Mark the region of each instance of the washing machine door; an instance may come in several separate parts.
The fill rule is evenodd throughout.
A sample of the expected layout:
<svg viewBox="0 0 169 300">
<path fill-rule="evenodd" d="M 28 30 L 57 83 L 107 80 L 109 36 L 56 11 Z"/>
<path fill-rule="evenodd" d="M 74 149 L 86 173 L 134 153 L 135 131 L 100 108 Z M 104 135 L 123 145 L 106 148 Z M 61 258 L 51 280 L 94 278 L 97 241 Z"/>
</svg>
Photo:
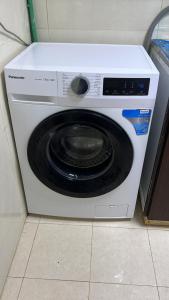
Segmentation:
<svg viewBox="0 0 169 300">
<path fill-rule="evenodd" d="M 92 197 L 104 194 L 118 187 L 127 177 L 131 169 L 133 161 L 133 148 L 129 137 L 123 129 L 114 121 L 103 114 L 88 110 L 79 109 L 63 111 L 50 116 L 44 120 L 36 127 L 31 136 L 28 143 L 28 147 L 27 151 L 29 164 L 32 170 L 38 179 L 51 189 L 62 194 L 74 197 Z"/>
</svg>

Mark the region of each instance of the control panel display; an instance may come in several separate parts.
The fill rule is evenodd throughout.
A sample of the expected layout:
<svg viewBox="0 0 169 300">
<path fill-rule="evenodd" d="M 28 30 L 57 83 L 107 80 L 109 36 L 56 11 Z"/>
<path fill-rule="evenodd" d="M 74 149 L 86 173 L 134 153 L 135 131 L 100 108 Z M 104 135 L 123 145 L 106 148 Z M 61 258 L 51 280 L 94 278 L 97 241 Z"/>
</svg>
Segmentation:
<svg viewBox="0 0 169 300">
<path fill-rule="evenodd" d="M 103 95 L 107 96 L 116 95 L 123 96 L 127 95 L 134 96 L 143 96 L 148 95 L 150 82 L 150 78 L 104 78 L 103 83 Z"/>
</svg>

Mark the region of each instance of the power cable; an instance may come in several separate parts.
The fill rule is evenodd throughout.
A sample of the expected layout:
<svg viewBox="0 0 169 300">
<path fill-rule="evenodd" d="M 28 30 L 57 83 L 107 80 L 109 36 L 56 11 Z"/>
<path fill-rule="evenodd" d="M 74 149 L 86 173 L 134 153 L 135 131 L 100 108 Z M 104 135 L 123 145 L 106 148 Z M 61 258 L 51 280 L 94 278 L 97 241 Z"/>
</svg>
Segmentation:
<svg viewBox="0 0 169 300">
<path fill-rule="evenodd" d="M 13 32 L 7 29 L 2 23 L 3 22 L 0 22 L 0 26 L 2 27 L 4 31 L 13 36 L 17 39 L 17 41 L 21 43 L 25 46 L 29 46 L 29 44 L 27 43 L 16 34 Z"/>
</svg>

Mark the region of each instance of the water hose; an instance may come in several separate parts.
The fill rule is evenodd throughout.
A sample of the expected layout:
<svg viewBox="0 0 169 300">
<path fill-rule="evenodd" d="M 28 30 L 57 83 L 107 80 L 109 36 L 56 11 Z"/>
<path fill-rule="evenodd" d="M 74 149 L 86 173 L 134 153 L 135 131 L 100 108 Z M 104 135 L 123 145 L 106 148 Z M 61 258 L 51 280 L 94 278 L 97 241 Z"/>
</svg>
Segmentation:
<svg viewBox="0 0 169 300">
<path fill-rule="evenodd" d="M 32 42 L 37 42 L 38 40 L 38 38 L 36 26 L 36 21 L 35 17 L 34 8 L 33 1 L 31 0 L 27 0 L 27 4 L 28 12 L 30 27 L 31 38 Z"/>
</svg>

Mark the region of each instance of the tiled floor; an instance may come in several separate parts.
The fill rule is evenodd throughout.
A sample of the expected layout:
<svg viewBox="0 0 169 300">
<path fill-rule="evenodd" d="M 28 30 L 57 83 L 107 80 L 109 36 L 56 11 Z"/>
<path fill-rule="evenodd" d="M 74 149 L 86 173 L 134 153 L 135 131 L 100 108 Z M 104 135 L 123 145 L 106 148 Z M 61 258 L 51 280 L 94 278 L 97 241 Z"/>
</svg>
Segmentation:
<svg viewBox="0 0 169 300">
<path fill-rule="evenodd" d="M 135 218 L 130 221 L 79 221 L 29 216 L 26 221 L 22 236 L 11 267 L 2 298 L 2 300 L 117 300 L 169 300 L 169 228 L 155 227 L 147 227 L 143 224 L 140 206 L 138 205 L 136 211 Z"/>
</svg>

